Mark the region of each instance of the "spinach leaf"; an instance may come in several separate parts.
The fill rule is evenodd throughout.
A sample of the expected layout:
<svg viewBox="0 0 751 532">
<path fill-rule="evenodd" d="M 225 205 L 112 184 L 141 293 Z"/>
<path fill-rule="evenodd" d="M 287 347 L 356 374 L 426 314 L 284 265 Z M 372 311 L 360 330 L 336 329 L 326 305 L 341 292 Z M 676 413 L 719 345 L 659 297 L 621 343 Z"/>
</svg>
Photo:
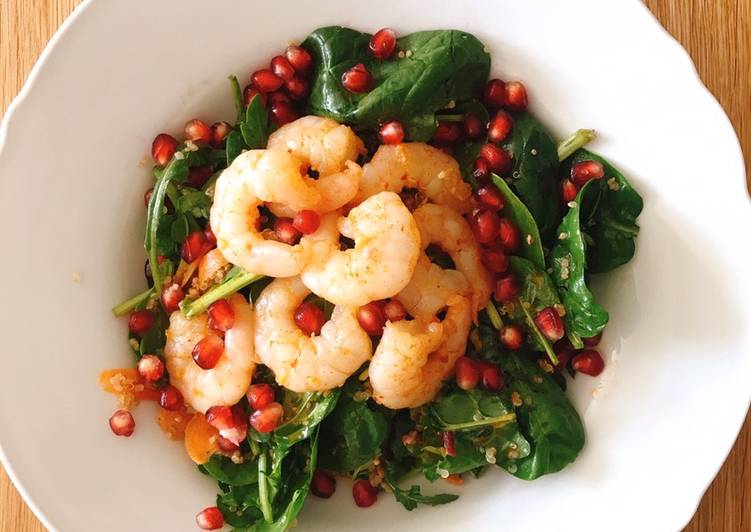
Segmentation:
<svg viewBox="0 0 751 532">
<path fill-rule="evenodd" d="M 490 58 L 482 43 L 470 34 L 455 30 L 423 31 L 404 36 L 398 40 L 397 47 L 400 52 L 390 61 L 377 61 L 368 51 L 369 35 L 348 28 L 334 26 L 317 29 L 304 41 L 303 46 L 312 53 L 316 66 L 316 72 L 308 105 L 308 114 L 331 117 L 341 122 L 347 122 L 360 129 L 375 128 L 384 120 L 393 119 L 403 122 L 409 139 L 424 141 L 429 139 L 435 127 L 435 112 L 448 106 L 450 102 L 466 100 L 480 93 L 489 73 Z M 353 93 L 344 88 L 341 82 L 342 74 L 357 63 L 364 63 L 373 76 L 374 88 L 366 94 Z"/>
<path fill-rule="evenodd" d="M 470 391 L 458 390 L 441 398 L 431 405 L 430 409 L 437 428 L 444 431 L 453 431 L 470 430 L 488 426 L 501 426 L 514 420 L 515 416 L 499 395 L 491 394 L 475 389 Z"/>
<path fill-rule="evenodd" d="M 407 489 L 399 488 L 391 468 L 388 464 L 386 470 L 385 481 L 393 493 L 397 501 L 401 503 L 408 511 L 415 509 L 418 504 L 422 504 L 432 506 L 446 504 L 458 499 L 459 495 L 445 493 L 433 495 L 422 495 L 420 486 L 414 485 Z"/>
<path fill-rule="evenodd" d="M 226 162 L 228 167 L 243 150 L 248 148 L 244 141 L 242 134 L 236 130 L 232 130 L 228 135 L 225 142 Z"/>
<path fill-rule="evenodd" d="M 551 241 L 560 216 L 559 192 L 557 174 L 559 163 L 556 144 L 549 133 L 541 123 L 528 112 L 514 114 L 514 124 L 510 135 L 503 147 L 512 155 L 514 162 L 512 187 L 529 210 L 537 224 L 544 244 Z"/>
<path fill-rule="evenodd" d="M 248 104 L 246 111 L 244 120 L 239 123 L 240 132 L 245 143 L 250 149 L 261 149 L 266 147 L 269 131 L 269 118 L 260 95 L 255 95 Z"/>
<path fill-rule="evenodd" d="M 218 481 L 231 486 L 245 486 L 258 483 L 258 465 L 256 460 L 246 460 L 240 464 L 236 464 L 229 458 L 221 454 L 216 453 L 212 455 L 208 462 L 199 467 L 200 470 Z"/>
</svg>

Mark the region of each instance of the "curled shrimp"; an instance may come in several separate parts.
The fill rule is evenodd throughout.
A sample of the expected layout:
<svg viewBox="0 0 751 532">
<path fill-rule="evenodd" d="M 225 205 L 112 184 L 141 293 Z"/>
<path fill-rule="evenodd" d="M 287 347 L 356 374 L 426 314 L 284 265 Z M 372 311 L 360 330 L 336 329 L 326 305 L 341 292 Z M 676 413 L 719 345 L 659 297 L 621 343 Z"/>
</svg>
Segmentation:
<svg viewBox="0 0 751 532">
<path fill-rule="evenodd" d="M 204 412 L 212 406 L 228 406 L 236 404 L 246 392 L 252 379 L 256 364 L 254 354 L 254 316 L 251 306 L 242 295 L 236 294 L 227 298 L 234 312 L 234 324 L 224 335 L 224 352 L 214 368 L 206 370 L 199 367 L 193 359 L 192 352 L 196 344 L 205 337 L 216 336 L 217 332 L 208 326 L 208 317 L 206 313 L 188 319 L 178 310 L 171 314 L 169 327 L 166 332 L 165 359 L 171 382 L 182 394 L 186 402 L 197 411 Z"/>
<path fill-rule="evenodd" d="M 361 327 L 356 317 L 356 308 L 335 306 L 330 320 L 323 325 L 319 335 L 309 337 L 296 325 L 292 314 L 310 292 L 297 277 L 275 280 L 265 288 L 256 302 L 257 326 L 255 337 L 256 350 L 261 361 L 275 373 L 277 383 L 296 392 L 329 390 L 342 385 L 372 354 L 372 346 L 369 336 Z"/>
<path fill-rule="evenodd" d="M 462 179 L 458 163 L 450 156 L 438 149 L 423 143 L 404 143 L 396 145 L 381 145 L 369 163 L 365 164 L 359 190 L 353 202 L 356 204 L 377 193 L 385 190 L 399 193 L 405 188 L 416 188 L 434 203 L 448 206 L 461 213 L 469 212 L 472 208 L 471 197 L 471 186 Z"/>
<path fill-rule="evenodd" d="M 433 318 L 445 305 L 446 300 L 452 295 L 456 294 L 470 296 L 472 292 L 470 284 L 463 272 L 451 269 L 445 270 L 430 260 L 426 255 L 422 254 L 419 259 L 412 278 L 409 283 L 395 298 L 402 303 L 409 314 L 417 318 Z"/>
<path fill-rule="evenodd" d="M 357 307 L 372 301 L 390 297 L 401 291 L 408 283 L 414 271 L 420 252 L 420 235 L 414 219 L 397 194 L 390 192 L 382 192 L 369 198 L 349 212 L 347 218 L 333 212 L 324 217 L 318 230 L 314 233 L 303 238 L 303 244 L 310 247 L 311 259 L 301 273 L 302 282 L 315 294 L 337 305 Z M 354 240 L 355 245 L 353 249 L 340 250 L 339 234 Z"/>
<path fill-rule="evenodd" d="M 314 116 L 305 116 L 283 126 L 269 137 L 268 149 L 285 151 L 298 157 L 313 170 L 318 173 L 318 179 L 311 183 L 320 194 L 320 200 L 314 209 L 320 213 L 325 213 L 336 209 L 344 205 L 352 199 L 356 193 L 361 179 L 362 169 L 356 162 L 359 156 L 366 152 L 363 142 L 350 128 L 331 119 Z M 294 216 L 295 212 L 288 204 L 272 203 L 268 207 L 277 216 Z"/>
</svg>

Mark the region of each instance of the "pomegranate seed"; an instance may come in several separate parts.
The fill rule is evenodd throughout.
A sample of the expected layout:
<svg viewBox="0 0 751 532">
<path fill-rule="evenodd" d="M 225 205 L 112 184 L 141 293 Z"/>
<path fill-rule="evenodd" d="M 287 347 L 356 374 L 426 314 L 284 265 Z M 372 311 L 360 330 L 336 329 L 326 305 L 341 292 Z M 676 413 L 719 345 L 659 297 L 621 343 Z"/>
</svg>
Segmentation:
<svg viewBox="0 0 751 532">
<path fill-rule="evenodd" d="M 509 273 L 500 277 L 496 283 L 495 294 L 495 299 L 500 302 L 507 302 L 516 298 L 519 292 L 520 285 L 517 276 L 513 273 Z"/>
<path fill-rule="evenodd" d="M 109 418 L 109 425 L 113 433 L 118 436 L 130 437 L 133 433 L 135 428 L 135 422 L 131 412 L 124 410 L 118 410 Z"/>
<path fill-rule="evenodd" d="M 433 146 L 441 151 L 447 155 L 452 156 L 453 158 L 454 151 L 454 147 L 450 145 L 440 144 L 434 144 Z"/>
<path fill-rule="evenodd" d="M 192 351 L 192 357 L 196 364 L 204 370 L 208 370 L 214 368 L 224 353 L 224 342 L 221 337 L 213 335 L 208 335 L 197 342 Z"/>
<path fill-rule="evenodd" d="M 371 507 L 376 501 L 378 493 L 377 488 L 373 487 L 367 479 L 358 479 L 353 485 L 352 492 L 355 503 L 358 507 Z"/>
<path fill-rule="evenodd" d="M 528 99 L 526 89 L 523 83 L 516 81 L 506 83 L 505 88 L 505 103 L 506 107 L 514 111 L 522 111 L 526 109 L 528 105 Z"/>
<path fill-rule="evenodd" d="M 524 341 L 524 332 L 519 325 L 510 324 L 501 328 L 499 332 L 499 340 L 505 347 L 511 350 L 515 350 L 520 349 Z"/>
<path fill-rule="evenodd" d="M 181 256 L 184 261 L 188 263 L 192 263 L 197 260 L 210 251 L 214 246 L 207 240 L 206 235 L 203 231 L 196 231 L 188 234 L 183 242 L 181 249 Z"/>
<path fill-rule="evenodd" d="M 232 407 L 226 406 L 214 406 L 209 408 L 206 412 L 205 416 L 207 422 L 219 431 L 220 436 L 228 440 L 229 442 L 239 446 L 241 442 L 245 440 L 247 436 L 247 418 L 245 412 L 239 404 Z"/>
<path fill-rule="evenodd" d="M 192 119 L 186 123 L 184 128 L 186 139 L 195 142 L 210 143 L 212 135 L 210 126 L 198 119 Z"/>
<path fill-rule="evenodd" d="M 397 42 L 395 32 L 388 28 L 384 28 L 377 31 L 372 37 L 369 43 L 369 48 L 372 55 L 379 60 L 385 60 L 391 57 L 395 50 Z"/>
<path fill-rule="evenodd" d="M 573 353 L 574 349 L 571 343 L 567 338 L 563 338 L 554 344 L 553 348 L 557 358 L 559 361 L 555 368 L 559 371 L 566 367 Z"/>
<path fill-rule="evenodd" d="M 222 436 L 218 436 L 216 442 L 219 449 L 222 453 L 229 455 L 233 454 L 235 451 L 239 450 L 239 446 L 230 440 Z"/>
<path fill-rule="evenodd" d="M 542 334 L 549 340 L 554 342 L 559 340 L 565 335 L 563 320 L 556 310 L 551 306 L 542 309 L 537 313 L 534 319 L 535 324 Z"/>
<path fill-rule="evenodd" d="M 222 513 L 216 506 L 206 508 L 196 515 L 196 522 L 199 528 L 206 530 L 216 530 L 222 528 L 224 525 L 224 519 Z"/>
<path fill-rule="evenodd" d="M 213 303 L 208 308 L 208 324 L 211 329 L 221 332 L 226 332 L 233 327 L 235 318 L 234 311 L 230 303 L 225 299 L 220 299 Z"/>
<path fill-rule="evenodd" d="M 471 228 L 478 242 L 483 243 L 489 243 L 495 239 L 499 230 L 499 223 L 500 219 L 496 213 L 490 210 L 484 209 L 476 209 L 469 220 Z"/>
<path fill-rule="evenodd" d="M 488 126 L 488 140 L 497 143 L 503 142 L 508 136 L 513 126 L 513 120 L 511 116 L 503 110 L 499 110 L 491 120 Z"/>
<path fill-rule="evenodd" d="M 156 136 L 152 144 L 152 159 L 159 165 L 164 166 L 171 160 L 177 148 L 178 143 L 176 139 L 170 135 L 165 133 L 162 133 Z"/>
<path fill-rule="evenodd" d="M 364 93 L 370 90 L 372 83 L 372 76 L 363 63 L 359 63 L 345 72 L 342 76 L 342 83 L 347 90 L 356 93 Z"/>
<path fill-rule="evenodd" d="M 278 240 L 289 245 L 294 245 L 299 242 L 301 235 L 300 231 L 294 226 L 293 218 L 279 217 L 275 222 L 273 227 L 277 240 Z"/>
<path fill-rule="evenodd" d="M 501 218 L 499 222 L 499 228 L 498 230 L 499 240 L 504 251 L 509 254 L 515 254 L 519 249 L 521 239 L 520 232 L 517 226 L 507 218 Z"/>
<path fill-rule="evenodd" d="M 473 177 L 479 182 L 483 182 L 487 180 L 490 171 L 488 163 L 485 159 L 479 157 L 474 161 L 473 170 Z"/>
<path fill-rule="evenodd" d="M 275 390 L 272 385 L 263 383 L 265 384 L 253 384 L 250 386 L 246 395 L 250 406 L 254 410 L 258 410 L 266 407 L 275 401 Z"/>
<path fill-rule="evenodd" d="M 313 66 L 313 60 L 309 52 L 302 47 L 291 45 L 286 49 L 285 54 L 286 57 L 297 73 L 305 75 L 310 72 Z"/>
<path fill-rule="evenodd" d="M 496 246 L 483 250 L 482 261 L 486 268 L 493 273 L 497 274 L 506 272 L 508 268 L 508 258 L 500 247 Z"/>
<path fill-rule="evenodd" d="M 250 425 L 257 431 L 261 433 L 269 433 L 276 429 L 283 416 L 283 409 L 282 405 L 276 402 L 272 402 L 272 403 L 261 409 L 255 411 L 250 417 Z"/>
<path fill-rule="evenodd" d="M 304 332 L 309 335 L 316 335 L 320 334 L 321 329 L 326 320 L 322 309 L 316 304 L 309 302 L 303 302 L 295 311 L 294 316 L 294 320 L 298 327 Z"/>
<path fill-rule="evenodd" d="M 270 118 L 273 124 L 279 127 L 296 120 L 299 116 L 291 105 L 282 102 L 278 102 L 271 105 L 270 110 Z"/>
<path fill-rule="evenodd" d="M 270 63 L 271 71 L 278 77 L 286 81 L 292 79 L 295 74 L 295 69 L 286 57 L 281 55 L 277 55 L 271 59 Z"/>
<path fill-rule="evenodd" d="M 582 340 L 585 346 L 589 347 L 593 347 L 597 346 L 600 342 L 602 337 L 603 332 L 601 332 L 596 335 L 592 337 L 588 338 L 582 338 Z"/>
<path fill-rule="evenodd" d="M 458 358 L 454 366 L 456 382 L 459 387 L 464 390 L 470 390 L 476 387 L 480 379 L 480 368 L 477 362 L 465 356 L 463 356 Z"/>
<path fill-rule="evenodd" d="M 473 141 L 479 139 L 485 131 L 483 124 L 479 117 L 473 113 L 469 112 L 463 116 L 461 123 L 461 127 L 465 137 L 469 140 Z"/>
<path fill-rule="evenodd" d="M 282 103 L 288 106 L 292 106 L 292 102 L 288 95 L 284 92 L 280 91 L 276 91 L 268 94 L 268 101 L 269 105 L 274 106 L 275 104 Z"/>
<path fill-rule="evenodd" d="M 302 210 L 298 212 L 293 221 L 294 228 L 303 234 L 308 235 L 313 233 L 320 227 L 320 217 L 317 212 L 310 210 Z"/>
<path fill-rule="evenodd" d="M 505 83 L 499 79 L 491 79 L 486 84 L 483 95 L 483 101 L 488 108 L 501 108 L 506 102 L 506 94 Z"/>
<path fill-rule="evenodd" d="M 401 123 L 397 121 L 390 121 L 381 126 L 378 133 L 381 144 L 398 144 L 403 142 L 405 135 L 403 127 Z"/>
<path fill-rule="evenodd" d="M 396 300 L 391 300 L 383 305 L 382 310 L 384 316 L 386 320 L 393 322 L 401 321 L 407 317 L 407 312 L 405 307 L 400 301 Z"/>
<path fill-rule="evenodd" d="M 483 387 L 487 390 L 493 392 L 497 392 L 501 390 L 504 384 L 502 375 L 499 367 L 490 363 L 481 363 L 481 378 Z"/>
<path fill-rule="evenodd" d="M 211 228 L 210 225 L 208 225 L 205 227 L 203 232 L 207 242 L 209 244 L 213 247 L 217 245 L 217 241 L 216 237 Z"/>
<path fill-rule="evenodd" d="M 298 101 L 307 97 L 310 91 L 310 84 L 308 80 L 300 77 L 293 77 L 292 79 L 285 81 L 285 89 L 292 100 Z"/>
<path fill-rule="evenodd" d="M 381 308 L 376 302 L 371 302 L 359 308 L 357 312 L 357 319 L 363 330 L 371 336 L 379 336 L 382 334 L 385 323 L 385 318 Z"/>
<path fill-rule="evenodd" d="M 254 72 L 251 76 L 252 85 L 261 93 L 267 93 L 275 91 L 282 87 L 284 80 L 269 69 L 262 69 Z"/>
<path fill-rule="evenodd" d="M 174 312 L 178 310 L 180 302 L 183 300 L 185 295 L 183 290 L 178 283 L 173 283 L 164 287 L 161 294 L 161 302 L 166 312 Z"/>
<path fill-rule="evenodd" d="M 210 143 L 212 147 L 217 148 L 221 148 L 224 144 L 226 138 L 232 130 L 232 126 L 228 123 L 224 121 L 216 122 L 211 126 L 211 139 Z"/>
<path fill-rule="evenodd" d="M 163 361 L 158 356 L 147 354 L 140 359 L 137 365 L 137 369 L 141 377 L 148 382 L 154 382 L 160 380 L 164 374 L 165 368 Z"/>
<path fill-rule="evenodd" d="M 220 431 L 234 427 L 234 417 L 231 406 L 212 406 L 206 410 L 205 416 L 207 423 Z"/>
<path fill-rule="evenodd" d="M 604 167 L 599 161 L 588 160 L 590 161 L 582 161 L 573 165 L 571 169 L 571 180 L 577 187 L 581 187 L 589 181 L 595 179 L 602 179 L 604 176 Z"/>
<path fill-rule="evenodd" d="M 141 335 L 147 332 L 151 328 L 155 321 L 154 315 L 150 312 L 146 310 L 138 310 L 130 314 L 128 322 L 128 327 L 130 332 L 137 335 Z"/>
<path fill-rule="evenodd" d="M 455 445 L 454 437 L 454 433 L 450 431 L 443 431 L 443 446 L 446 452 L 446 455 L 453 457 L 457 456 Z"/>
<path fill-rule="evenodd" d="M 489 170 L 497 174 L 506 174 L 513 168 L 513 161 L 507 152 L 495 144 L 487 143 L 480 148 L 479 156 L 487 161 Z"/>
<path fill-rule="evenodd" d="M 258 96 L 260 97 L 263 104 L 266 105 L 268 98 L 266 94 L 259 92 L 255 86 L 250 84 L 244 88 L 243 95 L 243 99 L 246 106 L 249 105 L 253 98 L 253 97 Z"/>
<path fill-rule="evenodd" d="M 206 183 L 213 173 L 212 167 L 208 166 L 198 166 L 190 169 L 186 182 L 186 184 L 194 188 L 200 188 Z"/>
<path fill-rule="evenodd" d="M 172 385 L 169 385 L 161 391 L 159 403 L 162 408 L 172 411 L 179 409 L 184 403 L 183 397 L 180 391 Z"/>
<path fill-rule="evenodd" d="M 336 480 L 333 475 L 325 471 L 317 469 L 314 472 L 311 483 L 311 492 L 316 496 L 322 498 L 330 498 L 334 493 L 336 489 Z"/>
<path fill-rule="evenodd" d="M 484 206 L 496 210 L 501 210 L 504 206 L 504 199 L 497 187 L 493 185 L 486 185 L 478 189 L 475 195 L 478 202 Z"/>
<path fill-rule="evenodd" d="M 461 130 L 459 125 L 454 122 L 439 122 L 438 126 L 431 139 L 431 142 L 442 146 L 454 144 L 461 138 Z"/>
<path fill-rule="evenodd" d="M 572 201 L 576 199 L 578 193 L 578 189 L 574 183 L 570 179 L 566 178 L 561 181 L 561 197 L 564 204 L 567 204 Z"/>
<path fill-rule="evenodd" d="M 573 357 L 571 364 L 573 369 L 579 372 L 592 376 L 598 376 L 603 371 L 605 363 L 601 355 L 597 350 L 592 349 L 588 349 L 580 352 Z"/>
</svg>

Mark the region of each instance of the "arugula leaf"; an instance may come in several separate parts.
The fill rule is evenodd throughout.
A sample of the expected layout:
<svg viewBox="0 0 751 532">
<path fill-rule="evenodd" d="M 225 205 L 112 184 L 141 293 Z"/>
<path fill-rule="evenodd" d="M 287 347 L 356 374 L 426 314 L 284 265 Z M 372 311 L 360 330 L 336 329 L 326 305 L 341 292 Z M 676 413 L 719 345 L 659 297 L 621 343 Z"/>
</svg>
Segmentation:
<svg viewBox="0 0 751 532">
<path fill-rule="evenodd" d="M 414 485 L 407 489 L 399 488 L 394 476 L 391 466 L 387 463 L 385 480 L 397 500 L 409 511 L 415 509 L 419 503 L 430 506 L 435 506 L 449 503 L 459 498 L 459 495 L 444 493 L 433 495 L 422 495 L 420 486 Z"/>
<path fill-rule="evenodd" d="M 214 302 L 233 294 L 253 283 L 266 278 L 243 270 L 235 265 L 230 271 L 225 278 L 222 283 L 213 287 L 199 297 L 193 300 L 186 298 L 180 303 L 180 308 L 183 314 L 189 318 L 202 313 Z"/>
<path fill-rule="evenodd" d="M 245 486 L 258 483 L 258 467 L 257 460 L 246 460 L 240 464 L 235 464 L 231 459 L 221 454 L 217 453 L 212 455 L 209 461 L 198 467 L 201 471 L 222 483 L 232 486 Z"/>
<path fill-rule="evenodd" d="M 247 107 L 244 120 L 239 123 L 240 132 L 245 143 L 250 149 L 261 149 L 266 147 L 269 131 L 269 121 L 268 114 L 262 101 L 261 96 L 257 94 L 252 98 Z"/>
<path fill-rule="evenodd" d="M 180 213 L 190 214 L 195 217 L 208 219 L 212 201 L 211 197 L 207 195 L 204 191 L 198 190 L 189 190 L 179 197 L 176 206 L 176 210 Z"/>
<path fill-rule="evenodd" d="M 228 167 L 234 160 L 244 149 L 248 149 L 248 147 L 245 143 L 241 133 L 234 128 L 228 135 L 225 142 L 226 163 Z"/>
<path fill-rule="evenodd" d="M 292 418 L 286 421 L 273 432 L 272 445 L 276 448 L 289 448 L 293 445 L 309 437 L 314 429 L 334 410 L 341 394 L 341 389 L 335 389 L 325 393 L 311 392 L 300 394 L 300 405 Z"/>
<path fill-rule="evenodd" d="M 263 518 L 260 508 L 260 503 L 258 497 L 258 488 L 257 483 L 243 486 L 227 486 L 227 492 L 217 495 L 217 506 L 223 514 L 226 523 L 233 527 L 247 527 L 251 525 L 256 521 Z"/>
</svg>

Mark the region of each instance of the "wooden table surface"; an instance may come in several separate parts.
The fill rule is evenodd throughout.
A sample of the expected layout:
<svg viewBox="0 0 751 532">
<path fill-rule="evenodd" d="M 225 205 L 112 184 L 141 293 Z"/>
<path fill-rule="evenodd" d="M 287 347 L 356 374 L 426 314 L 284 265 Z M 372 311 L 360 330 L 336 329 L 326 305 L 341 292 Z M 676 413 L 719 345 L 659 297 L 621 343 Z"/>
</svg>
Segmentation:
<svg viewBox="0 0 751 532">
<path fill-rule="evenodd" d="M 647 4 L 662 23 L 689 51 L 704 81 L 729 114 L 743 145 L 751 189 L 751 88 L 751 0 L 646 0 Z M 15 96 L 47 41 L 75 6 L 79 0 L 0 0 L 0 115 L 4 113 L 11 100 Z M 747 418 L 743 430 L 726 463 L 703 499 L 696 515 L 685 530 L 689 532 L 735 532 L 751 530 L 751 419 Z M 0 532 L 43 532 L 44 528 L 23 502 L 0 466 Z M 641 87 L 648 91 L 648 80 L 641 80 Z"/>
</svg>

